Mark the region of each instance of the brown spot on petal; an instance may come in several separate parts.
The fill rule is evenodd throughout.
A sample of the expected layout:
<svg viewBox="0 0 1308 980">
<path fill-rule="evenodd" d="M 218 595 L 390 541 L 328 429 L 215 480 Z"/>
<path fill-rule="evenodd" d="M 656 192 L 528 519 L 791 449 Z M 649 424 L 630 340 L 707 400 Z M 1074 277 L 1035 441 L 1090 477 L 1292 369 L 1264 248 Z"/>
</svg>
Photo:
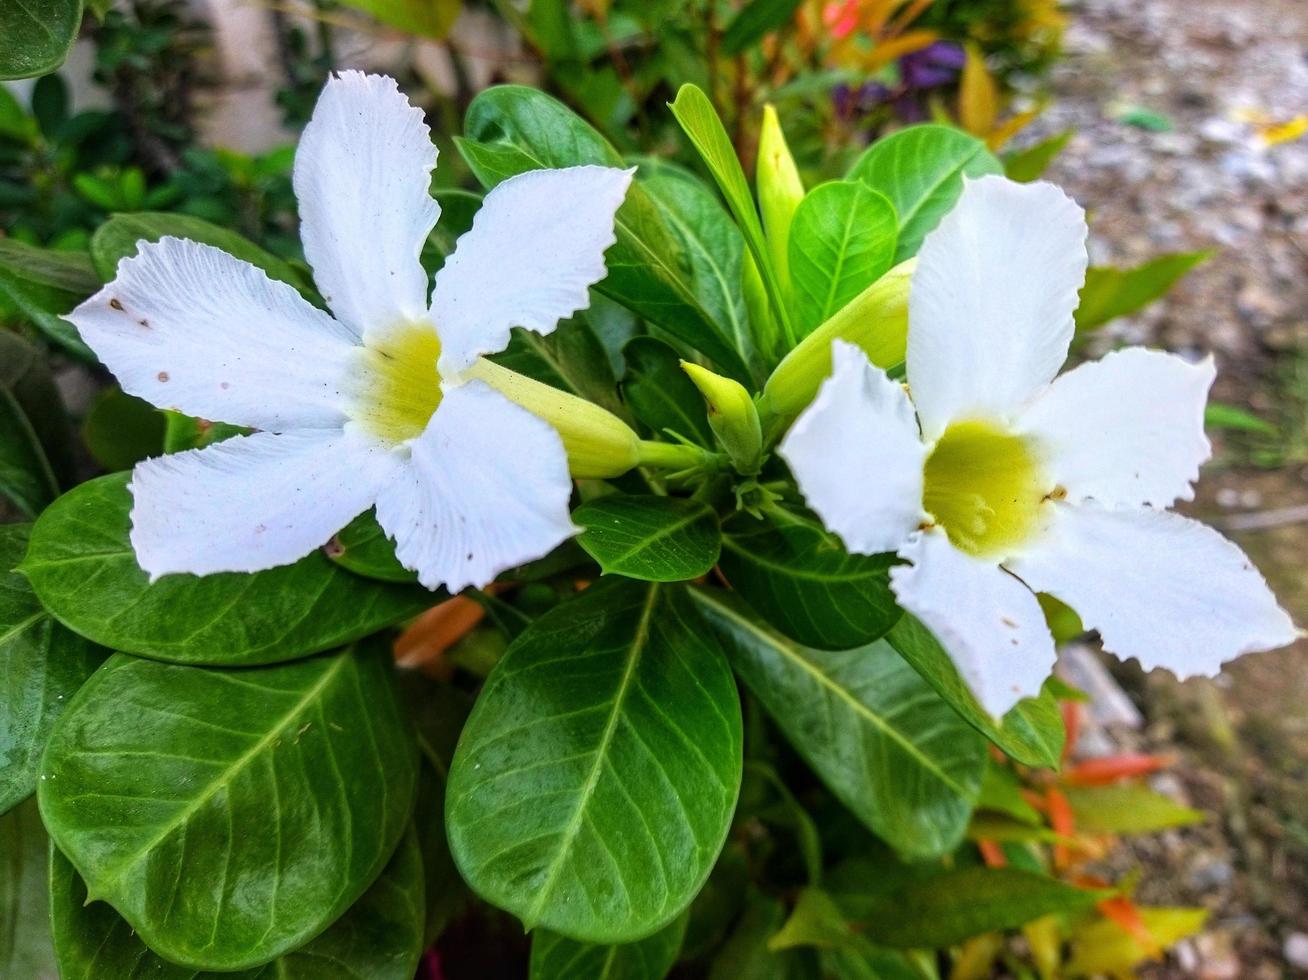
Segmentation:
<svg viewBox="0 0 1308 980">
<path fill-rule="evenodd" d="M 170 376 L 168 372 L 164 371 L 160 371 L 157 375 L 158 381 L 166 383 L 170 380 Z"/>
<path fill-rule="evenodd" d="M 1018 623 L 1007 617 L 1002 617 L 1001 620 L 1003 624 L 1011 628 L 1015 629 L 1018 627 Z"/>
<path fill-rule="evenodd" d="M 119 301 L 116 297 L 109 300 L 109 307 L 118 311 L 123 311 L 124 307 L 120 300 Z"/>
</svg>

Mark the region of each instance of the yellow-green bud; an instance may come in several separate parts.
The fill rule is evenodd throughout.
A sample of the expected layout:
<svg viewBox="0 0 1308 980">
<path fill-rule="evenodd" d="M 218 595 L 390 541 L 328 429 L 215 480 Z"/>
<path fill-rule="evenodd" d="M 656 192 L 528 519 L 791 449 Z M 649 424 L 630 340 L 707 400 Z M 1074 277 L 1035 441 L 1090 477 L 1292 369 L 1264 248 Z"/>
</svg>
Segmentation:
<svg viewBox="0 0 1308 980">
<path fill-rule="evenodd" d="M 770 103 L 764 106 L 756 170 L 756 185 L 769 254 L 779 280 L 784 284 L 789 284 L 788 259 L 789 232 L 794 213 L 805 194 L 803 184 L 788 146 L 775 109 Z"/>
<path fill-rule="evenodd" d="M 839 339 L 858 345 L 875 365 L 888 369 L 904 361 L 907 343 L 909 290 L 917 259 L 909 259 L 891 269 L 806 337 L 780 363 L 766 382 L 759 407 L 767 415 L 787 419 L 796 415 L 812 401 L 822 383 L 832 372 L 832 341 Z"/>
<path fill-rule="evenodd" d="M 734 468 L 741 474 L 752 475 L 758 472 L 762 459 L 762 435 L 759 417 L 752 398 L 742 385 L 694 363 L 682 361 L 681 367 L 699 389 L 708 404 L 708 422 L 731 461 Z"/>
<path fill-rule="evenodd" d="M 621 475 L 641 463 L 641 441 L 636 433 L 618 417 L 591 402 L 532 379 L 482 358 L 465 372 L 465 377 L 482 381 L 551 425 L 559 434 L 566 448 L 571 475 L 580 478 L 606 478 Z"/>
</svg>

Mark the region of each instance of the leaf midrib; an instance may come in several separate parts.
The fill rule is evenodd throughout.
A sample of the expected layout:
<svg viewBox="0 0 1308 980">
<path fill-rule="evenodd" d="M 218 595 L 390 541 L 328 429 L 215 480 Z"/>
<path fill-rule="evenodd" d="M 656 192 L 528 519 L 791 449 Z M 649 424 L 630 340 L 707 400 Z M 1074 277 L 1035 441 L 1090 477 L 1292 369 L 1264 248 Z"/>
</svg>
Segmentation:
<svg viewBox="0 0 1308 980">
<path fill-rule="evenodd" d="M 659 591 L 658 584 L 652 583 L 631 642 L 628 646 L 628 661 L 613 700 L 613 706 L 595 753 L 595 761 L 580 794 L 574 814 L 565 828 L 555 857 L 548 867 L 546 878 L 531 908 L 524 918 L 524 925 L 529 931 L 539 921 L 541 912 L 554 886 L 565 859 L 580 828 L 581 823 L 602 771 L 609 748 L 622 715 L 623 706 L 649 635 L 650 620 Z"/>
<path fill-rule="evenodd" d="M 741 545 L 729 535 L 723 535 L 723 547 L 758 565 L 787 577 L 820 583 L 856 583 L 866 579 L 879 577 L 887 572 L 884 568 L 866 571 L 858 570 L 842 574 L 826 574 L 771 560 Z"/>
</svg>

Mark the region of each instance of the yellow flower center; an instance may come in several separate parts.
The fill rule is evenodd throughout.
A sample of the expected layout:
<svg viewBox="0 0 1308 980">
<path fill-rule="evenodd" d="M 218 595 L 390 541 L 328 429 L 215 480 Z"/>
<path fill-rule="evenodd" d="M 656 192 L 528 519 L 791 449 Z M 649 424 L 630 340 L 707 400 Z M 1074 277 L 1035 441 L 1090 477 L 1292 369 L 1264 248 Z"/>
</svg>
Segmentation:
<svg viewBox="0 0 1308 980">
<path fill-rule="evenodd" d="M 422 434 L 442 398 L 437 363 L 440 353 L 440 342 L 430 324 L 413 324 L 390 334 L 383 340 L 362 348 L 365 381 L 353 414 L 355 419 L 377 437 L 390 444 L 398 444 Z"/>
<path fill-rule="evenodd" d="M 1040 468 L 1031 442 L 986 421 L 968 420 L 954 423 L 947 428 L 928 457 L 924 467 L 923 507 L 935 523 L 943 528 L 954 546 L 976 557 L 1001 557 L 1029 538 L 1036 528 L 1040 506 L 1052 490 Z"/>
</svg>

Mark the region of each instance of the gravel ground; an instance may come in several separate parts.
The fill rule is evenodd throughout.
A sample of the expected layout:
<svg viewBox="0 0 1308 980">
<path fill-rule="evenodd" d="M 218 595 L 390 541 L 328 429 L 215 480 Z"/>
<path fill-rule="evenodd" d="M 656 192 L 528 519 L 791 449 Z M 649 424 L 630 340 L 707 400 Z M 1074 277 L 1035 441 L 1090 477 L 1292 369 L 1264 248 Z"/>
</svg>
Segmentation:
<svg viewBox="0 0 1308 980">
<path fill-rule="evenodd" d="M 1192 513 L 1225 529 L 1254 556 L 1299 623 L 1308 623 L 1308 261 L 1308 138 L 1266 147 L 1250 120 L 1284 122 L 1308 111 L 1308 3 L 1303 0 L 1083 0 L 1069 5 L 1068 56 L 1053 73 L 1055 101 L 1022 142 L 1073 128 L 1078 134 L 1048 173 L 1091 211 L 1093 261 L 1128 266 L 1165 251 L 1217 248 L 1219 254 L 1185 280 L 1167 300 L 1095 337 L 1086 353 L 1096 354 L 1119 343 L 1146 343 L 1190 354 L 1216 353 L 1221 373 L 1213 397 L 1249 409 L 1280 426 L 1280 435 L 1251 451 L 1248 439 L 1221 438 Z M 1215 681 L 1178 684 L 1165 674 L 1144 675 L 1134 663 L 1113 669 L 1146 714 L 1144 731 L 1114 733 L 1119 746 L 1178 752 L 1183 761 L 1157 787 L 1211 813 L 1207 824 L 1127 844 L 1117 857 L 1123 872 L 1136 865 L 1146 871 L 1138 896 L 1145 903 L 1203 905 L 1212 910 L 1208 928 L 1147 975 L 1230 980 L 1308 975 L 1308 643 L 1242 659 Z M 1128 124 L 1121 117 L 1139 109 L 1165 118 L 1171 128 L 1155 131 Z"/>
</svg>

